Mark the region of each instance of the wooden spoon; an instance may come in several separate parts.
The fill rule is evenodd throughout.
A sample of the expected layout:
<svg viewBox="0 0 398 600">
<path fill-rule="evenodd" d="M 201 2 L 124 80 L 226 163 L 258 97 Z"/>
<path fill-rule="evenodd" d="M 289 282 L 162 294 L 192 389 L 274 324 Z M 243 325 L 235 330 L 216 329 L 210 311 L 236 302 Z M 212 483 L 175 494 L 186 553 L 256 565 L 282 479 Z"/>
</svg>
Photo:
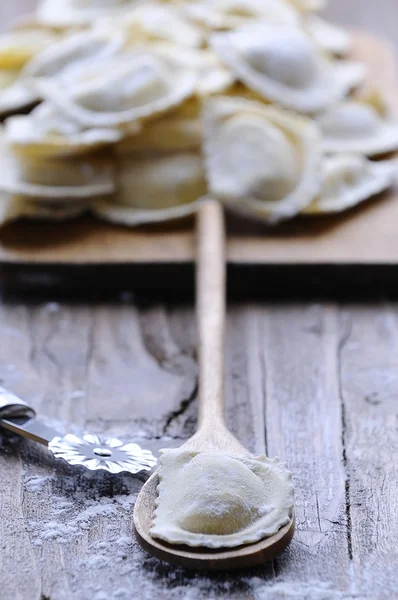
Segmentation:
<svg viewBox="0 0 398 600">
<path fill-rule="evenodd" d="M 199 425 L 196 434 L 181 447 L 185 450 L 208 451 L 224 451 L 232 454 L 251 456 L 248 452 L 228 430 L 224 420 L 224 361 L 225 295 L 225 238 L 223 209 L 216 201 L 208 200 L 203 205 L 199 213 L 197 223 L 197 318 L 199 342 L 200 383 L 199 406 Z M 151 537 L 150 533 L 157 494 L 158 476 L 156 470 L 143 487 L 137 499 L 134 510 L 134 524 L 137 540 L 146 551 L 167 562 L 188 568 L 212 570 L 223 570 L 254 566 L 272 558 L 287 547 L 294 534 L 294 518 L 276 534 L 253 544 L 232 548 L 215 550 L 170 544 Z"/>
</svg>

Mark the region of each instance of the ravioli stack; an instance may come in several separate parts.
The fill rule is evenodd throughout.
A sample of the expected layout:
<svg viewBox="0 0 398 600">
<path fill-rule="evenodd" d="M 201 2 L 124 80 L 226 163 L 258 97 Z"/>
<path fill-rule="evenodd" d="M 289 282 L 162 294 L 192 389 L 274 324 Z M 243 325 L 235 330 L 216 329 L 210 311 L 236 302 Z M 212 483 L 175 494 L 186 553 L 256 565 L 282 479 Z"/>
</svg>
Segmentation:
<svg viewBox="0 0 398 600">
<path fill-rule="evenodd" d="M 325 4 L 317 0 L 42 0 L 33 19 L 18 22 L 10 32 L 0 37 L 0 114 L 4 120 L 0 136 L 3 170 L 0 182 L 0 225 L 22 217 L 61 220 L 87 212 L 115 223 L 134 225 L 183 217 L 195 211 L 203 198 L 209 195 L 222 201 L 231 211 L 272 224 L 298 215 L 340 212 L 390 187 L 396 179 L 396 161 L 379 158 L 398 150 L 398 122 L 389 114 L 377 90 L 366 94 L 362 86 L 366 73 L 363 65 L 348 59 L 350 35 L 313 14 Z"/>
</svg>

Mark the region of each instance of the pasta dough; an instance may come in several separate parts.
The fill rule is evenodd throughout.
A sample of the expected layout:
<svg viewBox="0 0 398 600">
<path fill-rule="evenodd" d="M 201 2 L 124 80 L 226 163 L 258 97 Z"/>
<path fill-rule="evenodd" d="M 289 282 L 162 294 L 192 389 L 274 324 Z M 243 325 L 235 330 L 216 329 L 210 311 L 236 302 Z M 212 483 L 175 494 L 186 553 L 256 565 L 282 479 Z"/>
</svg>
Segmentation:
<svg viewBox="0 0 398 600">
<path fill-rule="evenodd" d="M 361 83 L 366 69 L 360 64 L 335 58 L 347 55 L 351 35 L 312 13 L 325 5 L 325 0 L 40 0 L 35 17 L 16 23 L 11 31 L 0 36 L 0 117 L 7 118 L 0 132 L 0 152 L 4 165 L 0 193 L 4 196 L 3 221 L 21 214 L 60 219 L 87 209 L 101 218 L 128 226 L 177 218 L 193 213 L 207 193 L 219 199 L 232 211 L 271 224 L 304 212 L 325 212 L 346 209 L 390 185 L 393 177 L 391 162 L 370 163 L 364 156 L 377 156 L 398 150 L 398 123 L 386 111 L 378 97 L 347 96 Z M 14 114 L 29 109 L 30 114 Z"/>
<path fill-rule="evenodd" d="M 183 67 L 195 73 L 197 80 L 195 91 L 199 98 L 214 94 L 223 92 L 231 87 L 236 81 L 235 75 L 227 68 L 223 64 L 215 53 L 209 49 L 187 48 L 183 48 L 177 53 L 171 45 L 162 45 L 162 50 L 166 55 L 170 54 L 173 59 L 178 61 Z"/>
<path fill-rule="evenodd" d="M 180 218 L 193 213 L 197 208 L 199 199 L 206 193 L 206 184 L 204 176 L 202 157 L 196 153 L 171 154 L 171 155 L 136 158 L 129 156 L 119 157 L 117 195 L 112 199 L 97 200 L 92 209 L 96 215 L 111 221 L 127 225 L 134 225 Z"/>
<path fill-rule="evenodd" d="M 6 138 L 14 152 L 21 155 L 35 157 L 76 156 L 119 141 L 122 137 L 122 133 L 117 129 L 84 128 L 66 116 L 55 106 L 48 102 L 44 102 L 35 109 L 29 115 L 15 116 L 7 119 L 5 126 Z"/>
<path fill-rule="evenodd" d="M 67 199 L 71 201 L 110 194 L 115 190 L 115 183 L 112 165 L 107 159 L 91 159 L 87 158 L 78 161 L 70 160 L 24 159 L 22 162 L 12 155 L 9 146 L 4 142 L 4 135 L 0 140 L 0 155 L 3 172 L 0 182 L 0 192 L 31 198 L 50 203 L 58 202 L 62 203 Z"/>
<path fill-rule="evenodd" d="M 41 0 L 37 10 L 37 16 L 40 22 L 56 27 L 66 27 L 87 25 L 102 17 L 119 16 L 130 13 L 131 9 L 138 5 L 143 0 Z"/>
<path fill-rule="evenodd" d="M 323 56 L 318 47 L 311 37 L 299 28 L 280 25 L 258 24 L 243 27 L 235 31 L 214 33 L 211 37 L 212 46 L 226 64 L 230 67 L 237 77 L 266 100 L 277 103 L 284 107 L 305 113 L 319 112 L 342 98 L 362 81 L 365 73 L 363 65 L 347 61 L 332 61 Z"/>
<path fill-rule="evenodd" d="M 317 11 L 323 9 L 327 4 L 327 0 L 289 0 L 293 6 L 295 6 L 299 10 L 303 12 L 308 12 Z"/>
<path fill-rule="evenodd" d="M 207 175 L 210 193 L 224 202 L 230 208 L 245 215 L 255 217 L 266 222 L 273 222 L 290 217 L 299 212 L 310 203 L 320 189 L 320 177 L 318 173 L 321 160 L 320 141 L 317 128 L 311 121 L 294 114 L 290 114 L 277 108 L 242 99 L 223 97 L 209 100 L 205 108 L 204 119 L 204 130 L 205 134 L 204 147 Z"/>
<path fill-rule="evenodd" d="M 37 82 L 44 78 L 52 79 L 60 82 L 69 83 L 83 74 L 86 80 L 92 68 L 93 61 L 97 63 L 118 53 L 123 45 L 123 36 L 117 31 L 96 31 L 74 34 L 51 45 L 28 61 L 10 84 L 4 87 L 0 95 L 0 113 L 11 113 L 20 111 L 40 101 L 41 97 L 40 90 Z"/>
<path fill-rule="evenodd" d="M 39 220 L 62 221 L 75 218 L 79 216 L 87 210 L 87 204 L 83 202 L 70 204 L 70 203 L 43 204 L 34 200 L 0 191 L 0 226 L 25 218 Z"/>
<path fill-rule="evenodd" d="M 121 141 L 117 146 L 117 152 L 121 154 L 126 154 L 134 152 L 140 153 L 151 152 L 161 152 L 168 151 L 172 152 L 190 150 L 195 149 L 200 150 L 202 139 L 202 131 L 200 119 L 196 118 L 183 118 L 167 116 L 151 122 L 140 132 L 134 136 L 128 137 Z"/>
<path fill-rule="evenodd" d="M 103 75 L 99 74 L 87 83 L 83 83 L 71 92 L 59 85 L 53 85 L 49 82 L 41 82 L 40 89 L 43 96 L 57 106 L 68 116 L 83 127 L 126 128 L 132 124 L 136 127 L 137 121 L 154 116 L 177 107 L 194 94 L 197 82 L 197 74 L 179 61 L 175 48 L 166 50 L 161 46 L 144 46 L 119 59 L 111 61 L 105 66 Z"/>
<path fill-rule="evenodd" d="M 321 49 L 337 56 L 344 56 L 348 54 L 351 48 L 351 36 L 346 30 L 323 19 L 318 16 L 312 15 L 307 17 L 305 24 L 308 30 Z"/>
<path fill-rule="evenodd" d="M 204 34 L 203 29 L 185 17 L 183 11 L 175 6 L 166 5 L 164 6 L 155 2 L 148 2 L 139 5 L 125 16 L 112 21 L 112 26 L 122 30 L 127 36 L 128 44 L 135 45 L 138 43 L 147 43 L 159 41 L 171 42 L 179 45 L 191 47 L 200 47 L 204 41 Z M 104 28 L 109 22 L 108 16 L 103 22 Z"/>
<path fill-rule="evenodd" d="M 58 40 L 59 34 L 50 29 L 47 29 L 33 24 L 29 27 L 24 27 L 0 36 L 0 69 L 20 69 L 32 58 Z"/>
<path fill-rule="evenodd" d="M 271 460 L 264 456 L 256 458 L 232 455 L 220 452 L 198 452 L 179 450 L 166 450 L 161 456 L 159 473 L 158 496 L 153 525 L 150 531 L 151 535 L 172 544 L 185 544 L 193 547 L 204 546 L 209 548 L 234 547 L 254 542 L 277 533 L 279 529 L 290 522 L 292 516 L 294 491 L 291 481 L 291 474 L 279 459 Z"/>
<path fill-rule="evenodd" d="M 106 30 L 101 27 L 92 31 L 76 33 L 52 45 L 27 63 L 21 73 L 21 77 L 31 78 L 50 77 L 56 77 L 65 81 L 69 81 L 81 73 L 82 69 L 92 66 L 93 62 L 97 63 L 114 56 L 120 53 L 126 40 L 121 32 L 113 29 Z"/>
<path fill-rule="evenodd" d="M 28 88 L 23 82 L 19 81 L 19 70 L 9 69 L 0 69 L 0 115 L 3 116 L 18 110 L 20 110 L 28 107 L 36 102 L 37 95 Z"/>
<path fill-rule="evenodd" d="M 347 100 L 336 105 L 318 117 L 317 122 L 323 134 L 323 144 L 325 152 L 331 153 L 340 152 L 358 152 L 370 156 L 387 153 L 398 149 L 398 121 L 392 119 L 387 116 L 380 115 L 376 109 L 371 104 L 355 100 Z"/>
<path fill-rule="evenodd" d="M 321 192 L 311 205 L 303 211 L 307 214 L 334 213 L 348 209 L 392 186 L 396 180 L 397 172 L 397 163 L 393 161 L 384 161 L 372 162 L 360 155 L 348 155 L 342 154 L 326 158 L 323 165 L 323 179 Z"/>
<path fill-rule="evenodd" d="M 19 80 L 22 68 L 38 54 L 60 39 L 61 33 L 40 25 L 35 21 L 23 19 L 14 24 L 14 29 L 10 32 L 0 36 L 0 114 L 5 114 L 27 108 L 37 100 L 36 95 L 24 81 Z"/>
<path fill-rule="evenodd" d="M 232 29 L 252 20 L 270 21 L 278 23 L 297 24 L 299 21 L 299 17 L 296 11 L 284 0 L 190 0 L 182 2 L 182 7 L 191 18 L 211 29 Z"/>
<path fill-rule="evenodd" d="M 134 133 L 129 130 L 129 134 L 115 146 L 115 152 L 120 155 L 141 155 L 159 153 L 188 151 L 195 150 L 198 154 L 201 148 L 202 140 L 201 111 L 201 101 L 197 96 L 185 102 L 177 108 L 147 122 L 143 128 Z"/>
</svg>

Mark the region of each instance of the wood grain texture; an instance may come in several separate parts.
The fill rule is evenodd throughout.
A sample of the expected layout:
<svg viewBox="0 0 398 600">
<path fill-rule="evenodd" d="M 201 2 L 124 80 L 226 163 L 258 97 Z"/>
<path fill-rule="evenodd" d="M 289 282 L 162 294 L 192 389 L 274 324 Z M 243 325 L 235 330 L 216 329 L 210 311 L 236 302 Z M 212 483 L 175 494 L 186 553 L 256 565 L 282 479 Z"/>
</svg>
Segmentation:
<svg viewBox="0 0 398 600">
<path fill-rule="evenodd" d="M 224 361 L 226 302 L 225 229 L 223 208 L 217 201 L 209 200 L 201 209 L 197 218 L 197 258 L 196 281 L 196 297 L 199 358 L 199 393 L 200 399 L 198 419 L 199 428 L 207 429 L 207 435 L 224 420 Z"/>
<path fill-rule="evenodd" d="M 160 598 L 171 585 L 170 598 L 389 598 L 397 582 L 394 568 L 397 525 L 395 512 L 396 458 L 394 403 L 396 383 L 398 322 L 396 306 L 384 303 L 371 307 L 315 305 L 255 305 L 232 307 L 227 326 L 226 406 L 229 425 L 241 441 L 253 451 L 286 458 L 295 475 L 298 533 L 289 550 L 275 562 L 236 577 L 191 575 L 181 570 L 171 570 L 140 552 L 131 538 L 131 509 L 141 482 L 131 477 L 88 476 L 50 459 L 43 449 L 28 443 L 4 444 L 1 451 L 2 482 L 1 505 L 2 539 L 1 580 L 7 597 L 64 599 L 74 598 Z M 0 308 L 0 383 L 23 395 L 52 420 L 72 420 L 80 427 L 132 437 L 151 448 L 178 445 L 193 432 L 196 421 L 193 312 L 186 308 L 138 307 L 131 303 L 108 306 L 31 305 L 15 304 Z M 155 398 L 152 391 L 163 384 L 163 371 L 176 377 L 183 360 L 187 387 L 193 390 L 191 398 L 184 397 L 178 385 Z M 131 370 L 140 353 L 142 364 L 156 362 L 158 374 Z M 130 401 L 131 411 L 120 397 Z"/>
<path fill-rule="evenodd" d="M 398 451 L 396 433 L 396 397 L 398 389 L 397 353 L 398 343 L 396 306 L 380 305 L 377 315 L 366 306 L 355 306 L 355 318 L 352 318 L 352 309 L 343 308 L 341 316 L 341 395 L 344 411 L 344 433 L 343 440 L 345 449 L 347 512 L 350 522 L 349 550 L 353 560 L 356 590 L 381 589 L 385 598 L 396 595 L 396 580 L 390 566 L 398 561 L 398 551 L 395 541 L 398 534 L 398 517 L 394 506 L 397 495 L 398 469 L 397 465 Z"/>
<path fill-rule="evenodd" d="M 342 425 L 338 383 L 338 352 L 337 315 L 335 307 L 314 305 L 309 307 L 272 307 L 258 317 L 258 328 L 263 333 L 260 337 L 260 355 L 265 364 L 265 374 L 267 450 L 271 456 L 280 453 L 287 460 L 294 474 L 296 486 L 296 504 L 298 527 L 296 542 L 280 562 L 283 568 L 288 565 L 286 576 L 290 580 L 290 568 L 296 579 L 320 581 L 325 578 L 341 591 L 347 591 L 349 580 L 349 558 L 347 550 L 345 511 L 345 476 L 342 461 L 343 452 L 341 440 Z"/>
<path fill-rule="evenodd" d="M 43 449 L 26 442 L 1 441 L 0 454 L 0 598 L 6 600 L 181 600 L 223 599 L 228 600 L 392 600 L 397 591 L 397 466 L 396 419 L 398 322 L 398 304 L 382 301 L 365 305 L 326 303 L 243 303 L 230 306 L 226 334 L 226 409 L 228 425 L 240 441 L 254 453 L 267 452 L 287 460 L 295 475 L 298 530 L 290 550 L 279 559 L 258 569 L 234 575 L 197 575 L 169 567 L 143 554 L 131 537 L 131 510 L 142 481 L 128 476 L 118 478 L 75 471 L 50 459 Z M 142 305 L 125 295 L 119 301 L 75 303 L 30 302 L 28 297 L 0 303 L 0 383 L 25 397 L 57 424 L 67 419 L 78 428 L 130 437 L 154 450 L 180 444 L 196 430 L 197 355 L 193 306 Z M 398 43 L 396 0 L 335 0 L 328 12 L 337 19 L 384 33 Z M 32 3 L 18 0 L 0 4 L 0 23 L 24 4 L 28 11 Z"/>
</svg>

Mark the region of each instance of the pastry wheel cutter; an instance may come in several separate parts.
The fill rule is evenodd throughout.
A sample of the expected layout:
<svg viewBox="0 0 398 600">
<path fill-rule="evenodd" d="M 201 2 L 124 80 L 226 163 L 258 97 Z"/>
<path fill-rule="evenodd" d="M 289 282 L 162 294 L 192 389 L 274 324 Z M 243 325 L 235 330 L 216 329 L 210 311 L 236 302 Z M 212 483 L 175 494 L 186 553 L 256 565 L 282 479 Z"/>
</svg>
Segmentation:
<svg viewBox="0 0 398 600">
<path fill-rule="evenodd" d="M 114 474 L 125 472 L 136 474 L 142 471 L 150 471 L 158 461 L 149 450 L 142 449 L 137 443 L 124 443 L 117 438 L 86 434 L 80 437 L 73 434 L 62 436 L 55 430 L 38 419 L 35 410 L 27 403 L 12 393 L 0 387 L 0 430 L 5 429 L 48 447 L 49 451 L 57 458 L 63 459 L 71 465 L 83 466 L 92 471 L 99 470 L 104 470 Z"/>
</svg>

